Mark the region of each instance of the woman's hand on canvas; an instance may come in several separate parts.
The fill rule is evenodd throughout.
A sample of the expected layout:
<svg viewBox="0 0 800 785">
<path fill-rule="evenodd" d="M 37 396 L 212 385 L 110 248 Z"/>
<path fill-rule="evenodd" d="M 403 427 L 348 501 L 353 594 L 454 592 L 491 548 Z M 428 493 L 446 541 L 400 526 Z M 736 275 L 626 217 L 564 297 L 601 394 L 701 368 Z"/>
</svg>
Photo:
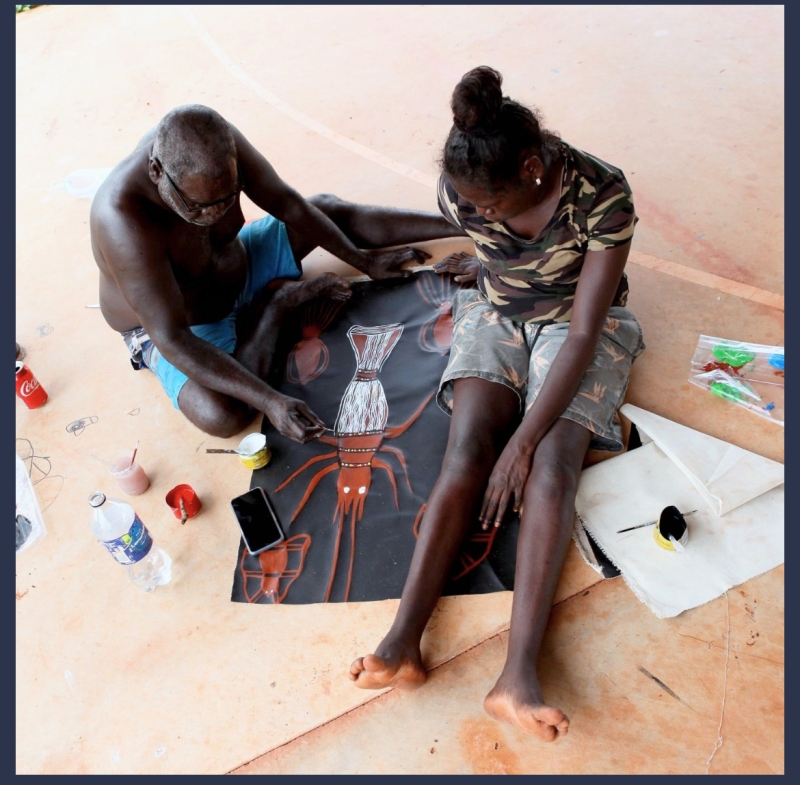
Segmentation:
<svg viewBox="0 0 800 785">
<path fill-rule="evenodd" d="M 480 267 L 480 262 L 476 256 L 463 252 L 458 252 L 450 255 L 440 262 L 433 266 L 434 272 L 439 274 L 447 272 L 454 274 L 456 283 L 466 283 L 473 282 L 477 280 Z"/>
</svg>

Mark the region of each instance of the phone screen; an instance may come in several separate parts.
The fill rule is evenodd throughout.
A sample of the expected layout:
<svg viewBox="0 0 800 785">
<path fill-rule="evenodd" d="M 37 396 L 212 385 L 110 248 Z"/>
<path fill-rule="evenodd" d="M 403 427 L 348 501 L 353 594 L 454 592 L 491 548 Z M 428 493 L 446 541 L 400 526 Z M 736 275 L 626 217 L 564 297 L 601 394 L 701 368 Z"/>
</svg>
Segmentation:
<svg viewBox="0 0 800 785">
<path fill-rule="evenodd" d="M 231 505 L 240 527 L 247 548 L 253 555 L 274 546 L 285 539 L 274 511 L 267 497 L 262 488 L 257 487 L 233 499 Z"/>
</svg>

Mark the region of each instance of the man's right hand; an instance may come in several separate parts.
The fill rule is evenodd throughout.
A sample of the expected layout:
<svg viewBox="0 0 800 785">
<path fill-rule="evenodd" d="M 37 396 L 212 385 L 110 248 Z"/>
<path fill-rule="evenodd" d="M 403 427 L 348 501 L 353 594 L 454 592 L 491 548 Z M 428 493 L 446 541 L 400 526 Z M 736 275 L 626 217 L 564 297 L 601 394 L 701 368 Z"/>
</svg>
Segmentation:
<svg viewBox="0 0 800 785">
<path fill-rule="evenodd" d="M 279 393 L 274 393 L 263 408 L 264 413 L 278 432 L 284 436 L 300 443 L 305 443 L 321 436 L 325 430 L 324 424 L 309 408 L 303 401 L 286 396 Z"/>
</svg>

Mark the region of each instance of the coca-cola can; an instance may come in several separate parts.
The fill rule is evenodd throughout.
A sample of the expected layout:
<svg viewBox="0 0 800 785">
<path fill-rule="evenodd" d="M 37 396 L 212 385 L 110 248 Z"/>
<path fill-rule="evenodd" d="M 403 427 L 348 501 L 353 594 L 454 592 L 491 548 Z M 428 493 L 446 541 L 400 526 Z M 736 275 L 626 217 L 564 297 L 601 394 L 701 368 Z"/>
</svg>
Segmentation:
<svg viewBox="0 0 800 785">
<path fill-rule="evenodd" d="M 48 396 L 46 392 L 29 368 L 19 361 L 16 361 L 16 393 L 24 402 L 28 408 L 32 409 L 39 408 L 47 402 Z"/>
</svg>

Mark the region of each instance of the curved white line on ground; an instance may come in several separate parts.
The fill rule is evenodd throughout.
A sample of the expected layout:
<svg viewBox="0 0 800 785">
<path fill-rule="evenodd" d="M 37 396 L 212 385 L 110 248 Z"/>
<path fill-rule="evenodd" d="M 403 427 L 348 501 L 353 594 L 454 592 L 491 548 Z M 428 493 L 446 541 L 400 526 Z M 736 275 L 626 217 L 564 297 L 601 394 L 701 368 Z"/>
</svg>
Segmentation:
<svg viewBox="0 0 800 785">
<path fill-rule="evenodd" d="M 354 141 L 317 121 L 295 108 L 261 85 L 229 57 L 188 8 L 182 7 L 182 13 L 195 29 L 199 38 L 215 57 L 239 80 L 272 106 L 323 137 L 360 156 L 412 180 L 432 188 L 436 188 L 437 178 L 393 159 Z M 647 267 L 661 273 L 769 306 L 784 311 L 784 300 L 783 296 L 679 264 L 648 255 L 634 252 L 629 258 L 630 263 Z"/>
<path fill-rule="evenodd" d="M 412 180 L 432 188 L 436 186 L 437 178 L 375 151 L 350 139 L 317 121 L 293 107 L 257 82 L 231 59 L 204 28 L 192 12 L 184 7 L 182 12 L 195 29 L 200 39 L 211 52 L 236 78 L 256 93 L 269 104 L 325 138 L 363 157 Z"/>
<path fill-rule="evenodd" d="M 632 250 L 629 256 L 628 262 L 702 286 L 768 306 L 779 310 L 784 311 L 784 296 L 742 283 L 670 261 Z"/>
</svg>

